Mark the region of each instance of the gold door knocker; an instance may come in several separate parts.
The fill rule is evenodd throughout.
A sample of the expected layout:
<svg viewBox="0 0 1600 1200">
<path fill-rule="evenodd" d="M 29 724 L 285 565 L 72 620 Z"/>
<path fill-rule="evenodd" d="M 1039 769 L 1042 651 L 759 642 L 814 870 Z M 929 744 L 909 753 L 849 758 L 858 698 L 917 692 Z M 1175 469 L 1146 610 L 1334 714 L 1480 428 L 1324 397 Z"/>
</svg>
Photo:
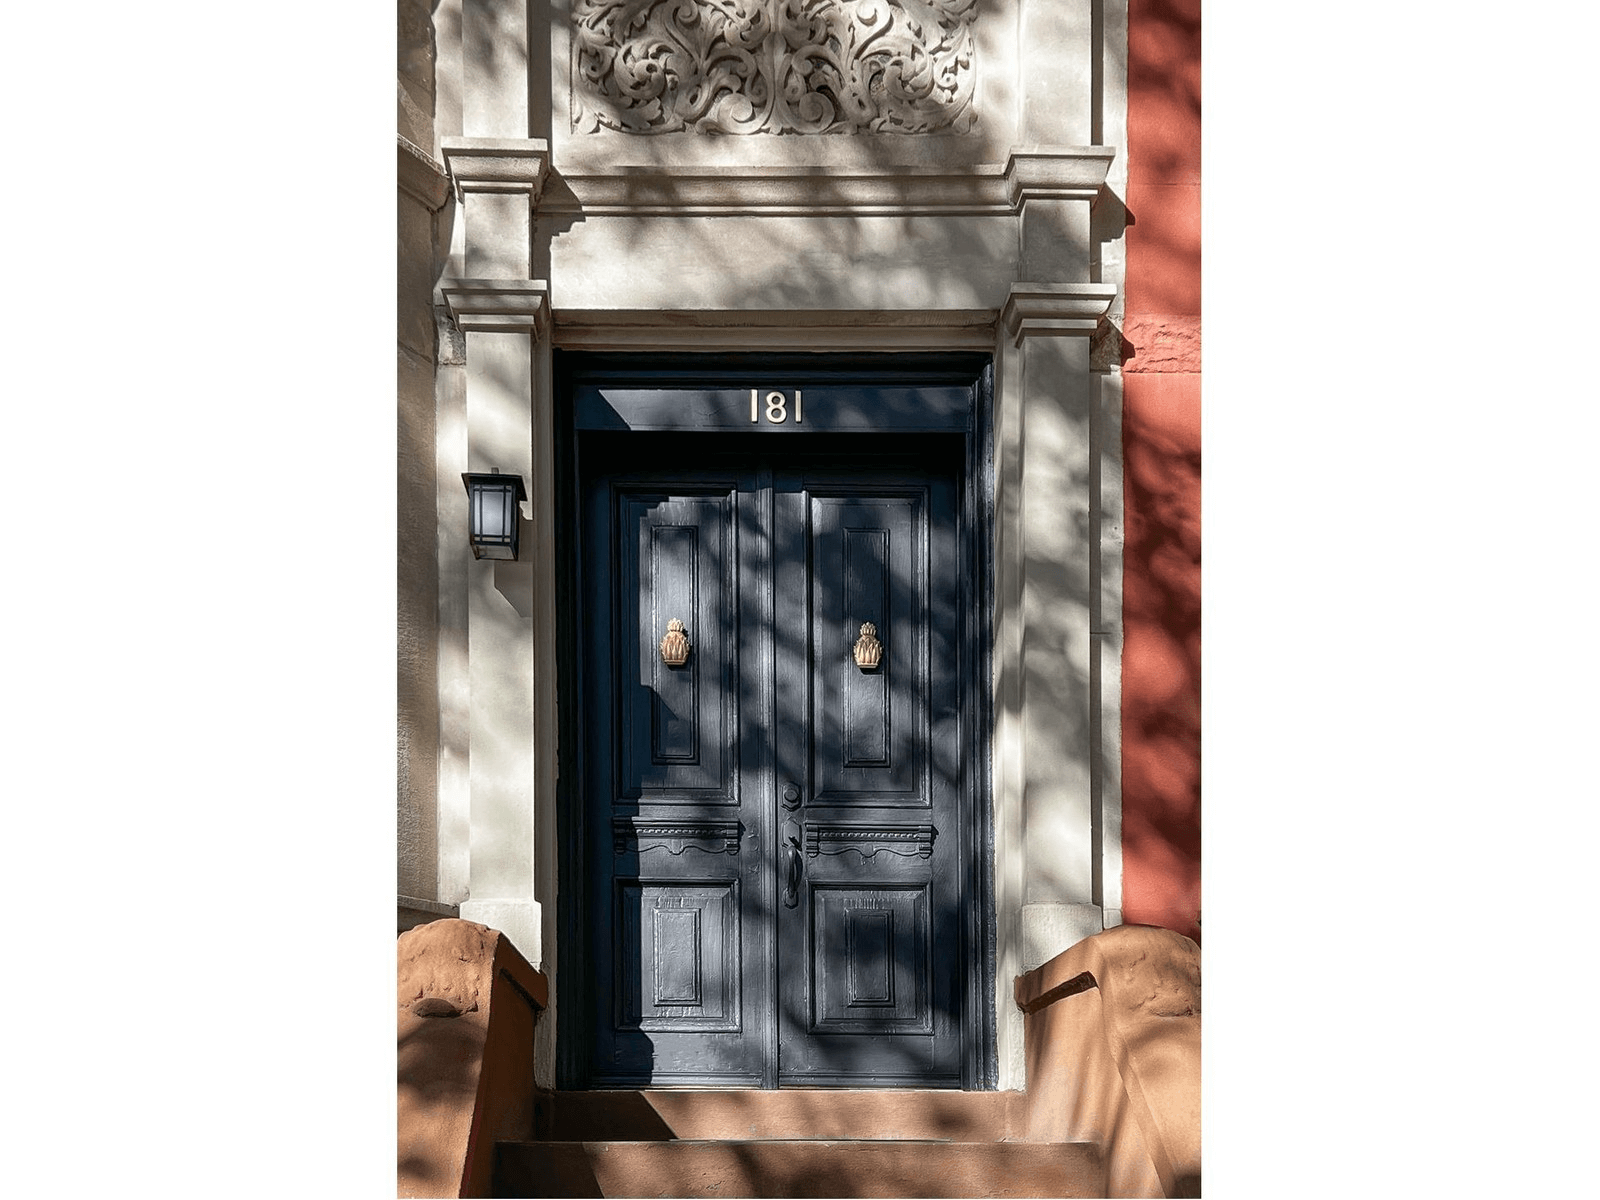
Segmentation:
<svg viewBox="0 0 1600 1200">
<path fill-rule="evenodd" d="M 877 630 L 873 623 L 867 622 L 860 627 L 860 635 L 853 647 L 854 660 L 858 667 L 864 670 L 871 670 L 878 667 L 882 658 L 883 646 L 876 636 Z"/>
<path fill-rule="evenodd" d="M 660 642 L 659 651 L 663 662 L 670 666 L 682 666 L 687 660 L 690 650 L 690 644 L 685 631 L 685 625 L 681 620 L 674 618 L 669 621 L 667 632 Z"/>
</svg>

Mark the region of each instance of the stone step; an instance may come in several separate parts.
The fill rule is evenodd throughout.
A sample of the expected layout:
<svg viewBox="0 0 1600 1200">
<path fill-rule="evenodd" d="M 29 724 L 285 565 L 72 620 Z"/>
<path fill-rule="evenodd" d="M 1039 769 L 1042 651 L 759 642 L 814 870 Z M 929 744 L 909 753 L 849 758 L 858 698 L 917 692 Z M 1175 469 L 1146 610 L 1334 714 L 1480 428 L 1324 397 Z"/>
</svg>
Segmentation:
<svg viewBox="0 0 1600 1200">
<path fill-rule="evenodd" d="M 636 1091 L 557 1092 L 542 1099 L 534 1136 L 549 1141 L 615 1141 L 813 1139 L 858 1140 L 919 1139 L 970 1142 L 1021 1140 L 1026 1132 L 1025 1096 L 1016 1092 L 963 1092 L 947 1090 L 844 1090 L 822 1089 L 733 1090 L 649 1089 Z"/>
<path fill-rule="evenodd" d="M 505 1197 L 1099 1197 L 1106 1195 L 1106 1168 L 1096 1145 L 1084 1143 L 792 1140 L 503 1142 L 498 1145 L 494 1195 Z"/>
</svg>

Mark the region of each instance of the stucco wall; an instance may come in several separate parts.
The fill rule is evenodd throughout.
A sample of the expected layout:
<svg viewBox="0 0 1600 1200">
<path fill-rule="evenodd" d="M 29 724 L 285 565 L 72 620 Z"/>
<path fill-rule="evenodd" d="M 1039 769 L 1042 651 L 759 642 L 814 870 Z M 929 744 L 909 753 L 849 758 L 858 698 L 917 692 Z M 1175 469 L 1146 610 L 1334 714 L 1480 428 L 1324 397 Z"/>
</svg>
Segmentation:
<svg viewBox="0 0 1600 1200">
<path fill-rule="evenodd" d="M 1125 504 L 1122 807 L 1124 920 L 1162 926 L 1200 940 L 1200 562 L 1201 264 L 1200 231 L 1200 0 L 1129 0 L 1127 264 L 1123 359 Z"/>
<path fill-rule="evenodd" d="M 400 896 L 437 900 L 436 765 L 438 748 L 437 653 L 438 582 L 435 551 L 434 392 L 436 341 L 432 294 L 438 263 L 437 243 L 446 185 L 434 151 L 434 36 L 427 0 L 398 0 L 397 144 L 399 184 L 397 191 L 397 620 L 397 889 Z"/>
</svg>

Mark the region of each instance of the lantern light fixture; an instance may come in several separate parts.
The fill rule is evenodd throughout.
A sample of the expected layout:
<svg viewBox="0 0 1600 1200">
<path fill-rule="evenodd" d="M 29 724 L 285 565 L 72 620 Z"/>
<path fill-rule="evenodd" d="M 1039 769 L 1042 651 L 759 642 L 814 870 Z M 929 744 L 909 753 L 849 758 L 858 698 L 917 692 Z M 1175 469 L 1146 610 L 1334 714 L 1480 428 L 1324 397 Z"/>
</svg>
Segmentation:
<svg viewBox="0 0 1600 1200">
<path fill-rule="evenodd" d="M 519 503 L 528 499 L 521 475 L 501 474 L 496 468 L 490 473 L 463 473 L 462 477 L 469 497 L 469 538 L 475 559 L 516 560 L 518 556 Z"/>
</svg>

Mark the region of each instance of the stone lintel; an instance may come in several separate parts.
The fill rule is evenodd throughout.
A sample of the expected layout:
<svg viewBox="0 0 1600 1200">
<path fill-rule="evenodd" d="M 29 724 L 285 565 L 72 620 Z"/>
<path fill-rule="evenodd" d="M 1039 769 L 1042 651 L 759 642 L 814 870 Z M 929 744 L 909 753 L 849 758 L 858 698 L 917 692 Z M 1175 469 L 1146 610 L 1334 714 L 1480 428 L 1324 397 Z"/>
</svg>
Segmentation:
<svg viewBox="0 0 1600 1200">
<path fill-rule="evenodd" d="M 525 193 L 536 206 L 540 199 L 550 160 L 548 143 L 541 139 L 474 138 L 450 137 L 441 141 L 445 164 L 459 192 Z"/>
<path fill-rule="evenodd" d="M 441 280 L 439 290 L 452 318 L 463 332 L 530 332 L 541 336 L 550 325 L 549 284 L 543 280 L 493 279 L 470 279 L 456 278 Z"/>
<path fill-rule="evenodd" d="M 1117 294 L 1116 285 L 1099 283 L 1045 284 L 1020 282 L 1013 285 L 1001 312 L 1001 325 L 1019 347 L 1024 338 L 1031 336 L 1092 336 Z"/>
<path fill-rule="evenodd" d="M 994 309 L 906 310 L 808 310 L 780 309 L 700 310 L 607 310 L 562 308 L 554 314 L 553 344 L 566 349 L 703 350 L 712 351 L 810 349 L 955 349 L 988 350 L 993 348 Z"/>
<path fill-rule="evenodd" d="M 1004 179 L 1008 203 L 1013 210 L 1029 199 L 1073 199 L 1094 201 L 1105 182 L 1111 165 L 1117 154 L 1116 148 L 1101 146 L 1075 147 L 1034 146 L 1019 147 L 1012 151 L 1005 168 Z"/>
<path fill-rule="evenodd" d="M 420 202 L 430 211 L 438 211 L 449 197 L 449 177 L 445 167 L 403 136 L 397 136 L 398 184 L 400 189 Z"/>
</svg>

